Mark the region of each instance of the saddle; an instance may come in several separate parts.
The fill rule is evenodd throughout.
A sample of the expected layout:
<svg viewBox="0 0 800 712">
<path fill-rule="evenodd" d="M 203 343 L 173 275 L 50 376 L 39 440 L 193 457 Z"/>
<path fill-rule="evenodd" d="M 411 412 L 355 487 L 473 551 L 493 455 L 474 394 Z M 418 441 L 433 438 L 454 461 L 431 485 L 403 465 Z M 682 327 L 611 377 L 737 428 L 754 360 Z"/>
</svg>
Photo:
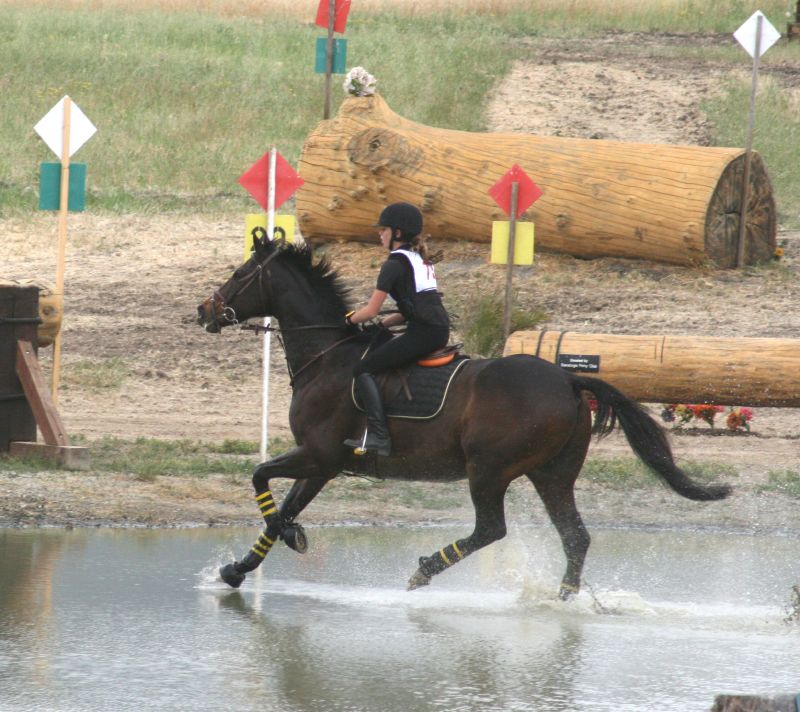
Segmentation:
<svg viewBox="0 0 800 712">
<path fill-rule="evenodd" d="M 422 367 L 429 367 L 433 368 L 443 366 L 451 363 L 460 352 L 463 343 L 456 343 L 445 347 L 424 356 L 415 363 Z"/>
<path fill-rule="evenodd" d="M 389 418 L 401 418 L 422 420 L 436 417 L 444 405 L 449 389 L 461 368 L 469 361 L 469 357 L 460 353 L 461 344 L 454 344 L 425 356 L 409 367 L 385 373 L 379 374 L 376 378 L 383 397 L 385 415 Z M 351 396 L 354 406 L 360 411 L 365 412 L 355 393 L 354 388 L 351 384 Z"/>
</svg>

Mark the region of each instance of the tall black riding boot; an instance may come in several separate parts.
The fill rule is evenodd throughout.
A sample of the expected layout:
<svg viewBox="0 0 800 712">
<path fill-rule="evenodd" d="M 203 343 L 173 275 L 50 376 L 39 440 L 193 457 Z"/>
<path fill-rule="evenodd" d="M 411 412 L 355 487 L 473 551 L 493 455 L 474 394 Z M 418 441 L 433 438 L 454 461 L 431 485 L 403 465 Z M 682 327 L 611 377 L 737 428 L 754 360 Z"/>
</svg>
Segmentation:
<svg viewBox="0 0 800 712">
<path fill-rule="evenodd" d="M 365 454 L 365 452 L 376 452 L 380 455 L 387 456 L 391 454 L 391 441 L 386 422 L 382 399 L 377 383 L 371 374 L 365 373 L 359 375 L 355 380 L 356 392 L 366 412 L 367 422 L 367 429 L 364 440 L 356 440 L 350 439 L 343 441 L 346 446 L 354 448 L 355 454 Z"/>
</svg>

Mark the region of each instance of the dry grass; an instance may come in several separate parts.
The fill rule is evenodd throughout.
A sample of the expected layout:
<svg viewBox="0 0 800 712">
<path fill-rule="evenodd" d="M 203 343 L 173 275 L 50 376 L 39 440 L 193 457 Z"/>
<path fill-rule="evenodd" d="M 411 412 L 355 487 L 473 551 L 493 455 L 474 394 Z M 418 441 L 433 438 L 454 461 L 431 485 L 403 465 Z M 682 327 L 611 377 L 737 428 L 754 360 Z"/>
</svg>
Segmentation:
<svg viewBox="0 0 800 712">
<path fill-rule="evenodd" d="M 358 11 L 368 13 L 392 13 L 406 15 L 446 14 L 460 15 L 476 13 L 502 15 L 517 11 L 524 11 L 532 14 L 541 13 L 562 12 L 566 14 L 591 14 L 599 17 L 641 12 L 644 8 L 653 13 L 687 12 L 693 3 L 689 0 L 565 0 L 358 0 Z M 102 10 L 156 10 L 164 12 L 200 12 L 217 16 L 265 18 L 269 16 L 296 17 L 313 21 L 320 0 L 2 0 L 2 4 L 13 6 Z"/>
</svg>

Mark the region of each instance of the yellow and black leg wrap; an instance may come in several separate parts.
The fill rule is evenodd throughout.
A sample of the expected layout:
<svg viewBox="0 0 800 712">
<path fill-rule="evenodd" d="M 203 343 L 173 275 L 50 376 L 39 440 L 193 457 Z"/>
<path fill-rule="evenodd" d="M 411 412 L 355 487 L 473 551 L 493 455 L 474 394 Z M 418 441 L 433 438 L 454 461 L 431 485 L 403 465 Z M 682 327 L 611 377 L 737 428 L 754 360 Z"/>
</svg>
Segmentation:
<svg viewBox="0 0 800 712">
<path fill-rule="evenodd" d="M 279 516 L 279 512 L 274 500 L 273 494 L 270 489 L 266 489 L 265 491 L 256 495 L 256 501 L 263 518 L 265 522 L 268 526 L 277 520 L 275 518 Z"/>
<path fill-rule="evenodd" d="M 463 539 L 449 545 L 429 557 L 421 557 L 419 560 L 419 566 L 423 573 L 429 577 L 438 574 L 462 560 L 469 552 L 465 551 Z"/>
<path fill-rule="evenodd" d="M 271 549 L 275 542 L 275 538 L 270 535 L 268 528 L 265 527 L 254 544 L 242 560 L 235 565 L 238 573 L 246 573 L 253 570 L 259 566 Z"/>
</svg>

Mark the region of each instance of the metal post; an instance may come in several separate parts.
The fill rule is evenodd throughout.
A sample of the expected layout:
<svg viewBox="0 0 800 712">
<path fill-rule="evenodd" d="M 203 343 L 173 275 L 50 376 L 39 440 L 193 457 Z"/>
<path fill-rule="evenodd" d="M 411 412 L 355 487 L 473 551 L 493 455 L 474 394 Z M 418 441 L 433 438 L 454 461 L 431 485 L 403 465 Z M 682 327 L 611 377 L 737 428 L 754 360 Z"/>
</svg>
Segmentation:
<svg viewBox="0 0 800 712">
<path fill-rule="evenodd" d="M 751 168 L 751 157 L 754 127 L 758 72 L 761 49 L 761 36 L 763 16 L 759 14 L 756 19 L 756 28 L 755 49 L 753 63 L 751 92 L 749 109 L 742 191 L 741 198 L 740 219 L 736 264 L 737 268 L 743 267 L 746 242 L 746 232 L 747 212 L 749 197 L 749 184 Z"/>
<path fill-rule="evenodd" d="M 509 228 L 509 234 L 506 277 L 505 292 L 504 327 L 504 343 L 508 338 L 510 333 L 512 308 L 512 284 L 514 265 L 515 243 L 519 185 L 518 181 L 513 181 L 511 187 L 511 204 Z"/>
<path fill-rule="evenodd" d="M 331 101 L 332 83 L 333 65 L 334 43 L 335 5 L 336 0 L 329 0 L 328 15 L 328 28 L 326 50 L 326 65 L 325 88 L 324 119 L 329 119 L 331 114 Z"/>
<path fill-rule="evenodd" d="M 260 458 L 262 462 L 267 460 L 268 440 L 269 386 L 271 347 L 270 317 L 264 317 L 263 323 L 264 331 L 262 358 L 262 414 L 260 452 Z M 275 222 L 275 201 L 277 149 L 273 146 L 270 151 L 269 168 L 267 227 L 267 239 L 274 240 Z"/>
</svg>

